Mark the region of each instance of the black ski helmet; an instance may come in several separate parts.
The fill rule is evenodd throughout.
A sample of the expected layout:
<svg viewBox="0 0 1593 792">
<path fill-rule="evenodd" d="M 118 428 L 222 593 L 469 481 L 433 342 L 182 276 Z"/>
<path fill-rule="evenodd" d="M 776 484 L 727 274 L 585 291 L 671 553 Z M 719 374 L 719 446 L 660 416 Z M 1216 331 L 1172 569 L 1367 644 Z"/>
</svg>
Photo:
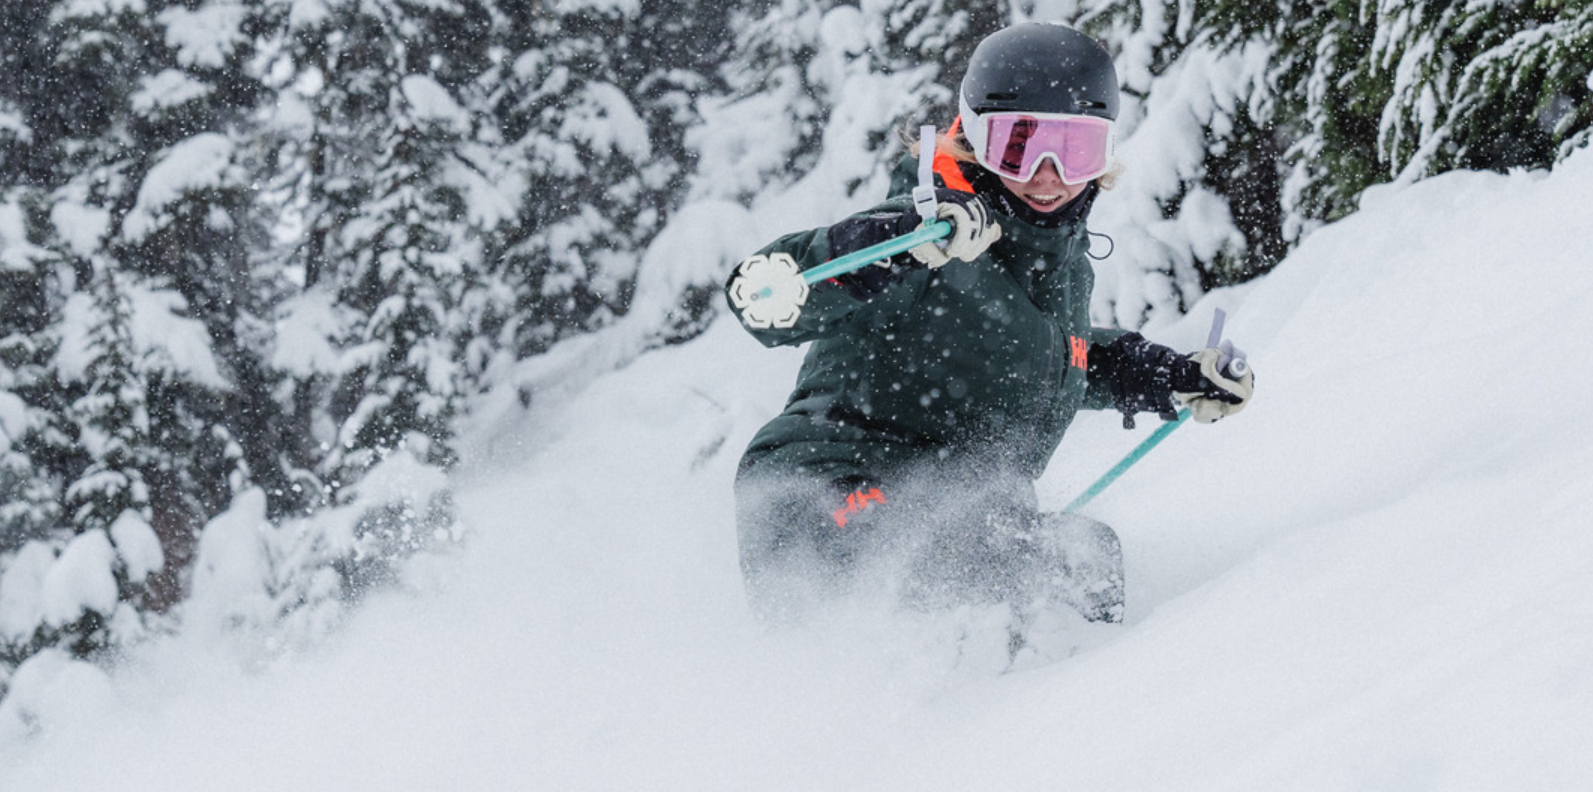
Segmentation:
<svg viewBox="0 0 1593 792">
<path fill-rule="evenodd" d="M 977 124 L 977 115 L 990 112 L 1017 111 L 1087 115 L 1115 121 L 1119 106 L 1119 86 L 1111 57 L 1096 39 L 1070 26 L 1042 23 L 1023 23 L 1000 30 L 982 40 L 971 55 L 960 89 L 960 115 L 965 133 Z"/>
</svg>

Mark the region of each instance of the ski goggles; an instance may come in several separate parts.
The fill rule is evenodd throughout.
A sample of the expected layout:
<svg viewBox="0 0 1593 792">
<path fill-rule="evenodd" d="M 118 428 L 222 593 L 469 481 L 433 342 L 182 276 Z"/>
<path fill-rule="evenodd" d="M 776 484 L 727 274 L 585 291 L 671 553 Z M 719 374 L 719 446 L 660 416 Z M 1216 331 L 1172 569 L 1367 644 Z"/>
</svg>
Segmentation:
<svg viewBox="0 0 1593 792">
<path fill-rule="evenodd" d="M 1063 114 L 997 112 L 979 115 L 983 141 L 971 139 L 979 164 L 998 174 L 1020 182 L 1031 181 L 1044 159 L 1051 159 L 1065 183 L 1071 185 L 1089 182 L 1107 173 L 1112 165 L 1114 153 L 1114 126 L 1111 120 L 1090 116 Z"/>
</svg>

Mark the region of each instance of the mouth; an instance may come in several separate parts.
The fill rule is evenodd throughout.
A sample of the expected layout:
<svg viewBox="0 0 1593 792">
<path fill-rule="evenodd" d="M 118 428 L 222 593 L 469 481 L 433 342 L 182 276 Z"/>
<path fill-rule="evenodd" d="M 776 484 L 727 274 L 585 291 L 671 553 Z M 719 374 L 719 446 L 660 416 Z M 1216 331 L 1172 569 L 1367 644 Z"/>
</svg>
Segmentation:
<svg viewBox="0 0 1593 792">
<path fill-rule="evenodd" d="M 1061 205 L 1067 196 L 1059 194 L 1027 194 L 1022 197 L 1032 206 L 1043 211 L 1048 211 Z"/>
</svg>

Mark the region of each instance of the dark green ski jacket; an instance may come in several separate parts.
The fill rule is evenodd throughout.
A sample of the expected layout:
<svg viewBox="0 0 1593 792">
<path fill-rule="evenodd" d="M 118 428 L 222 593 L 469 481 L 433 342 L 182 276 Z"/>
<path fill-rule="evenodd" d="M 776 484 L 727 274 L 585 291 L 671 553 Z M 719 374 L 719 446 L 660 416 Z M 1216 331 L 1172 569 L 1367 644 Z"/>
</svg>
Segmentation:
<svg viewBox="0 0 1593 792">
<path fill-rule="evenodd" d="M 912 465 L 961 457 L 1033 479 L 1041 475 L 1079 408 L 1104 409 L 1112 405 L 1108 383 L 1091 381 L 1088 372 L 1089 347 L 1110 342 L 1122 332 L 1092 328 L 1088 316 L 1094 274 L 1086 254 L 1090 241 L 1083 222 L 1049 230 L 998 215 L 1003 237 L 974 262 L 953 261 L 939 270 L 907 269 L 903 280 L 866 302 L 831 280 L 814 284 L 793 328 L 748 329 L 765 346 L 811 344 L 786 408 L 755 435 L 743 460 L 743 472 L 800 473 L 836 480 L 847 477 L 879 480 Z M 783 236 L 760 253 L 785 252 L 805 271 L 831 258 L 826 227 Z M 910 212 L 916 160 L 904 157 L 893 175 L 890 200 L 864 213 Z"/>
</svg>

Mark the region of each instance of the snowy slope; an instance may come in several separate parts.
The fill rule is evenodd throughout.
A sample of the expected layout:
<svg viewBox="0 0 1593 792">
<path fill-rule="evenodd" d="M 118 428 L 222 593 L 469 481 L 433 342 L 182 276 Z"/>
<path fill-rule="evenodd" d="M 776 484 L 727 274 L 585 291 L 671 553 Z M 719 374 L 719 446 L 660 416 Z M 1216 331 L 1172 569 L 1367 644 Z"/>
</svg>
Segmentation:
<svg viewBox="0 0 1593 792">
<path fill-rule="evenodd" d="M 459 552 L 410 569 L 411 590 L 377 598 L 326 644 L 306 653 L 261 656 L 248 639 L 190 631 L 141 653 L 109 679 L 66 665 L 21 681 L 29 729 L 0 722 L 0 790 L 695 790 L 1228 789 L 1261 790 L 1582 789 L 1593 773 L 1593 415 L 1579 405 L 1593 385 L 1593 273 L 1584 237 L 1593 224 L 1593 153 L 1582 152 L 1552 174 L 1454 174 L 1368 196 L 1362 213 L 1319 232 L 1265 281 L 1212 297 L 1181 323 L 1147 332 L 1179 347 L 1197 346 L 1218 304 L 1258 372 L 1258 398 L 1246 413 L 1213 427 L 1185 426 L 1088 509 L 1121 531 L 1129 569 L 1129 623 L 1078 637 L 1079 653 L 1000 674 L 973 642 L 954 640 L 963 620 L 880 616 L 863 608 L 816 629 L 763 634 L 741 603 L 728 484 L 742 445 L 782 403 L 800 353 L 764 350 L 728 321 L 687 346 L 650 353 L 520 427 L 494 427 L 499 442 L 474 464 L 463 501 L 471 537 Z M 1143 437 L 1102 414 L 1079 422 L 1041 485 L 1046 504 L 1057 508 Z"/>
</svg>

